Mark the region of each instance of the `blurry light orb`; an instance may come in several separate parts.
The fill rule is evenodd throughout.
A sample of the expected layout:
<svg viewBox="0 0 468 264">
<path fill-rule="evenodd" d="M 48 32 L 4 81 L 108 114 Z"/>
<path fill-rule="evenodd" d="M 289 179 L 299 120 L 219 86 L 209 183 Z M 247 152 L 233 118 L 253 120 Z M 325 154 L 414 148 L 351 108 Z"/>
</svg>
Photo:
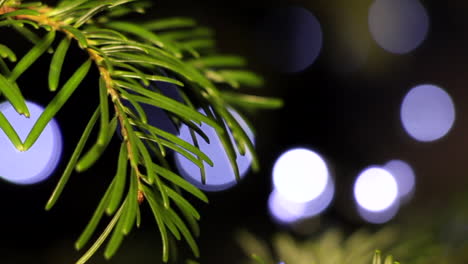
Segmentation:
<svg viewBox="0 0 468 264">
<path fill-rule="evenodd" d="M 268 63 L 275 66 L 278 70 L 291 73 L 303 71 L 312 64 L 313 64 L 319 55 L 322 47 L 322 30 L 319 22 L 315 16 L 308 10 L 301 7 L 292 6 L 290 7 L 276 9 L 268 14 L 262 22 L 258 31 L 258 51 Z"/>
<path fill-rule="evenodd" d="M 310 218 L 318 215 L 324 212 L 330 205 L 333 200 L 335 191 L 335 186 L 333 180 L 330 178 L 325 188 L 325 189 L 319 196 L 314 199 L 304 203 L 304 205 L 303 209 L 301 213 L 301 218 Z"/>
<path fill-rule="evenodd" d="M 16 149 L 2 130 L 0 128 L 0 177 L 12 183 L 24 185 L 37 183 L 43 181 L 51 175 L 57 166 L 62 152 L 62 136 L 58 124 L 53 118 L 47 125 L 33 146 L 25 152 L 21 152 Z M 26 103 L 30 112 L 30 118 L 19 115 L 8 102 L 0 103 L 0 112 L 8 119 L 22 141 L 24 141 L 39 117 L 44 110 L 40 105 L 27 101 Z"/>
<path fill-rule="evenodd" d="M 413 191 L 415 186 L 415 175 L 413 170 L 411 166 L 407 163 L 403 161 L 399 160 L 391 160 L 384 165 L 383 168 L 388 171 L 394 176 L 398 186 L 399 197 L 402 198 L 408 197 Z"/>
<path fill-rule="evenodd" d="M 316 198 L 325 191 L 329 178 L 329 174 L 327 166 L 323 158 L 316 153 L 307 149 L 300 148 L 287 151 L 278 158 L 273 168 L 273 182 L 275 187 L 284 198 L 296 202 L 307 202 Z"/>
<path fill-rule="evenodd" d="M 268 207 L 270 213 L 276 221 L 282 224 L 288 224 L 293 223 L 301 219 L 302 213 L 305 208 L 305 204 L 291 201 L 285 199 L 279 194 L 277 190 L 273 190 L 270 195 L 268 201 Z"/>
<path fill-rule="evenodd" d="M 400 206 L 400 204 L 398 200 L 397 200 L 390 206 L 380 211 L 373 211 L 367 210 L 364 208 L 360 206 L 358 206 L 358 212 L 361 218 L 365 220 L 366 222 L 374 224 L 383 224 L 388 222 L 394 218 L 397 214 L 399 210 Z"/>
<path fill-rule="evenodd" d="M 418 0 L 376 0 L 370 8 L 368 21 L 371 34 L 376 42 L 384 49 L 392 53 L 401 54 L 410 52 L 422 44 L 426 37 L 429 30 L 429 17 L 425 8 Z"/>
<path fill-rule="evenodd" d="M 332 201 L 334 196 L 335 188 L 334 184 L 331 179 L 327 184 L 325 191 L 316 198 L 310 201 L 306 202 L 296 202 L 285 199 L 275 188 L 271 193 L 269 198 L 268 205 L 270 213 L 275 219 L 281 223 L 292 223 L 300 220 L 310 218 L 319 215 L 329 207 Z"/>
<path fill-rule="evenodd" d="M 142 103 L 138 103 L 146 115 L 147 121 L 148 124 L 164 131 L 172 134 L 177 135 L 177 128 L 173 121 L 168 114 L 167 111 L 159 107 L 150 104 Z M 154 92 L 160 93 L 165 96 L 175 100 L 179 102 L 184 102 L 178 90 L 177 86 L 171 83 L 160 81 L 153 81 L 147 86 L 145 88 Z M 124 99 L 122 103 L 134 113 L 139 114 L 135 107 L 131 102 Z M 173 78 L 164 71 L 159 68 L 159 71 L 155 71 L 155 74 Z M 117 130 L 118 135 L 122 139 L 120 124 Z M 131 93 L 135 92 L 129 91 Z"/>
<path fill-rule="evenodd" d="M 441 88 L 434 85 L 425 84 L 417 86 L 410 90 L 406 95 L 401 106 L 401 119 L 404 129 L 410 136 L 419 141 L 428 142 L 436 140 L 441 138 L 447 134 L 453 126 L 455 121 L 455 108 L 454 103 L 450 95 Z"/>
<path fill-rule="evenodd" d="M 234 186 L 237 182 L 234 173 L 227 155 L 215 129 L 204 123 L 199 128 L 211 139 L 209 144 L 199 135 L 195 133 L 200 150 L 208 156 L 214 162 L 213 168 L 205 162 L 203 162 L 206 173 L 206 184 L 202 184 L 202 176 L 199 167 L 192 162 L 188 158 L 177 152 L 175 156 L 176 165 L 179 171 L 184 178 L 202 190 L 211 191 L 219 191 L 227 189 Z M 236 160 L 239 171 L 241 177 L 245 176 L 249 169 L 252 161 L 252 156 L 247 148 L 244 156 L 241 155 L 236 147 L 235 149 L 237 156 Z M 251 141 L 254 142 L 254 137 L 253 133 L 244 119 L 234 110 L 230 110 L 230 112 L 244 130 Z M 180 129 L 179 137 L 194 146 L 194 144 L 189 127 L 183 125 Z M 235 142 L 231 133 L 229 132 L 231 140 L 235 147 Z M 198 111 L 204 114 L 203 109 Z"/>
<path fill-rule="evenodd" d="M 398 186 L 394 176 L 384 169 L 376 167 L 370 167 L 361 172 L 356 181 L 354 187 L 354 197 L 359 206 L 369 211 L 376 212 L 382 211 L 390 207 L 398 199 Z"/>
</svg>

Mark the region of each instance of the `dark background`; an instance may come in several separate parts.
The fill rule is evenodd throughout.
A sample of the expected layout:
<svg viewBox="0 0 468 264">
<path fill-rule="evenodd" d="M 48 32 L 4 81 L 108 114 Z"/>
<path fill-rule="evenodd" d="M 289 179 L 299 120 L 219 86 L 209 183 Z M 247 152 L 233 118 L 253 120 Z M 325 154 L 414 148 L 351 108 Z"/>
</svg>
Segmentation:
<svg viewBox="0 0 468 264">
<path fill-rule="evenodd" d="M 267 81 L 265 87 L 253 92 L 267 96 L 277 96 L 284 99 L 286 105 L 280 110 L 246 113 L 258 131 L 256 140 L 262 168 L 260 173 L 251 173 L 234 188 L 223 192 L 209 193 L 210 205 L 195 202 L 201 213 L 201 263 L 236 263 L 243 256 L 234 239 L 235 231 L 246 229 L 264 238 L 269 238 L 274 232 L 285 228 L 275 224 L 268 214 L 267 201 L 271 188 L 271 169 L 275 160 L 282 152 L 294 147 L 309 147 L 323 154 L 333 167 L 337 189 L 337 195 L 333 204 L 322 216 L 313 230 L 335 225 L 351 231 L 363 226 L 377 228 L 360 221 L 355 214 L 351 192 L 352 182 L 359 171 L 371 164 L 381 164 L 391 159 L 403 159 L 412 164 L 417 176 L 416 192 L 412 201 L 404 207 L 394 221 L 397 222 L 407 214 L 423 208 L 439 211 L 447 207 L 454 195 L 464 192 L 467 182 L 466 178 L 468 145 L 465 135 L 468 131 L 466 119 L 468 98 L 467 85 L 468 4 L 464 1 L 423 1 L 431 20 L 430 32 L 423 45 L 408 55 L 394 55 L 386 52 L 370 41 L 368 61 L 354 71 L 337 70 L 350 54 L 340 55 L 336 39 L 343 11 L 354 15 L 355 20 L 366 23 L 367 15 L 363 12 L 372 1 L 203 1 L 173 0 L 155 2 L 155 6 L 146 13 L 148 17 L 190 16 L 215 29 L 221 52 L 238 54 L 247 57 L 252 69 L 264 75 Z M 105 157 L 86 173 L 73 175 L 61 199 L 51 212 L 45 212 L 44 206 L 59 177 L 57 173 L 45 182 L 30 186 L 18 186 L 0 181 L 0 263 L 73 263 L 82 252 L 75 252 L 72 245 L 89 219 L 114 172 L 118 144 L 112 144 Z M 275 66 L 264 60 L 258 47 L 265 44 L 264 40 L 258 40 L 258 26 L 272 8 L 281 8 L 290 5 L 297 5 L 310 9 L 321 23 L 324 37 L 322 52 L 315 63 L 302 72 L 290 74 L 279 72 Z M 402 98 L 411 87 L 423 83 L 433 83 L 441 86 L 450 93 L 455 103 L 457 116 L 455 125 L 447 137 L 429 144 L 417 143 L 404 133 L 399 120 L 399 109 Z M 89 80 L 56 117 L 62 129 L 64 144 L 63 160 L 69 157 L 97 101 L 95 82 Z M 141 229 L 133 231 L 123 244 L 120 251 L 109 263 L 159 263 L 161 251 L 158 232 L 152 216 L 145 207 Z M 47 103 L 52 97 L 46 86 L 47 61 L 30 68 L 31 78 L 19 80 L 25 95 L 33 101 Z M 19 49 L 25 49 L 28 44 L 9 31 L 2 28 L 1 41 L 14 44 Z M 80 50 L 74 50 L 77 55 L 70 63 L 69 72 L 79 63 Z M 90 263 L 103 263 L 99 253 Z M 65 165 L 62 160 L 57 171 L 62 171 Z"/>
</svg>

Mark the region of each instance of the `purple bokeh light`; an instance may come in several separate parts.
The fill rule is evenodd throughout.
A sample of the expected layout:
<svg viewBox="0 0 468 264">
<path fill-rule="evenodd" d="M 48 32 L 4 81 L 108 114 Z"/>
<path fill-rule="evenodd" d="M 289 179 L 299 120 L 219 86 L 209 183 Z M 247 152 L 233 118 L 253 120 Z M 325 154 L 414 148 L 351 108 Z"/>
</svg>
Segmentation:
<svg viewBox="0 0 468 264">
<path fill-rule="evenodd" d="M 412 51 L 422 44 L 426 38 L 429 30 L 429 17 L 425 8 L 418 0 L 376 0 L 370 8 L 368 20 L 370 31 L 374 39 L 381 47 L 389 52 L 399 54 L 404 54 Z"/>
<path fill-rule="evenodd" d="M 279 8 L 274 10 L 265 16 L 263 20 L 259 25 L 257 34 L 258 44 L 258 52 L 268 64 L 281 71 L 291 73 L 303 71 L 308 67 L 315 62 L 321 51 L 323 39 L 321 26 L 316 17 L 307 9 L 301 7 L 291 6 L 293 7 Z"/>
<path fill-rule="evenodd" d="M 400 206 L 400 204 L 398 200 L 395 201 L 395 202 L 391 204 L 392 205 L 388 207 L 381 211 L 376 212 L 374 211 L 367 210 L 364 208 L 360 206 L 358 206 L 358 212 L 361 218 L 365 220 L 366 222 L 374 224 L 383 224 L 390 221 L 391 220 L 396 216 L 399 210 Z"/>
<path fill-rule="evenodd" d="M 41 182 L 50 176 L 58 165 L 62 151 L 62 136 L 58 124 L 53 118 L 45 128 L 35 144 L 27 151 L 21 152 L 16 149 L 1 129 L 0 132 L 0 177 L 10 182 L 23 185 Z M 39 117 L 44 110 L 40 105 L 30 102 L 26 102 L 31 114 L 30 118 L 19 115 L 8 102 L 0 103 L 0 110 L 10 122 L 22 141 L 24 141 Z"/>
<path fill-rule="evenodd" d="M 304 203 L 295 202 L 285 199 L 281 195 L 277 190 L 273 190 L 270 195 L 268 201 L 268 205 L 269 211 L 271 215 L 278 223 L 283 224 L 291 224 L 301 219 L 302 213 L 304 210 Z"/>
<path fill-rule="evenodd" d="M 398 195 L 401 200 L 408 200 L 412 195 L 414 191 L 415 185 L 415 174 L 413 169 L 407 162 L 400 160 L 391 160 L 384 165 L 383 168 L 388 171 L 394 176 L 398 186 Z"/>
<path fill-rule="evenodd" d="M 232 168 L 227 155 L 218 136 L 213 128 L 203 123 L 200 127 L 203 132 L 211 139 L 209 144 L 200 136 L 197 134 L 197 140 L 199 145 L 199 149 L 207 155 L 214 163 L 213 168 L 204 162 L 206 174 L 206 184 L 202 184 L 200 168 L 188 159 L 179 153 L 175 153 L 175 159 L 177 167 L 184 178 L 199 188 L 208 191 L 219 191 L 227 189 L 234 186 L 237 182 Z M 245 176 L 251 166 L 252 157 L 251 153 L 247 150 L 244 156 L 240 155 L 236 147 L 237 163 L 241 177 Z M 250 140 L 254 143 L 254 136 L 248 125 L 238 113 L 233 110 L 229 111 L 246 132 Z M 179 137 L 191 144 L 194 144 L 188 127 L 184 125 L 180 128 L 180 133 Z M 235 144 L 231 132 L 230 134 L 231 141 Z M 198 111 L 204 114 L 203 109 Z"/>
<path fill-rule="evenodd" d="M 327 184 L 325 189 L 319 196 L 312 200 L 307 202 L 297 202 L 288 200 L 280 194 L 277 190 L 273 190 L 269 198 L 268 205 L 269 211 L 275 220 L 281 224 L 290 224 L 305 219 L 311 218 L 321 214 L 323 212 L 329 207 L 334 198 L 335 188 L 333 180 L 331 178 Z"/>
<path fill-rule="evenodd" d="M 427 84 L 414 87 L 406 95 L 401 106 L 401 119 L 404 129 L 410 136 L 419 141 L 428 142 L 437 140 L 445 136 L 450 130 L 454 124 L 455 120 L 455 108 L 453 100 L 448 93 L 438 86 Z"/>
</svg>

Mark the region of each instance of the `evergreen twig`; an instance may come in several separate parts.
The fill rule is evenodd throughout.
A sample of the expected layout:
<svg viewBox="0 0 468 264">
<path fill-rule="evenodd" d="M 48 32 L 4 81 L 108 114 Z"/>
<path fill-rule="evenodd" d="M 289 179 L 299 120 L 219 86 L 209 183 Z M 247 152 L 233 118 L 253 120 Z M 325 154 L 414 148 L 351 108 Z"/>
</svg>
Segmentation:
<svg viewBox="0 0 468 264">
<path fill-rule="evenodd" d="M 11 27 L 35 45 L 18 62 L 13 48 L 0 43 L 0 95 L 13 105 L 18 114 L 30 115 L 21 90 L 16 81 L 27 76 L 29 67 L 48 53 L 53 53 L 48 78 L 48 89 L 57 94 L 48 104 L 24 142 L 20 140 L 8 120 L 0 113 L 0 127 L 20 151 L 25 151 L 33 145 L 47 124 L 68 101 L 72 93 L 79 92 L 80 85 L 90 72 L 97 70 L 100 76 L 95 88 L 99 91 L 99 104 L 95 113 L 90 119 L 56 188 L 46 206 L 47 210 L 51 209 L 57 201 L 74 169 L 79 172 L 89 169 L 104 153 L 118 127 L 123 139 L 118 157 L 115 175 L 89 223 L 76 243 L 76 248 L 81 249 L 93 235 L 104 213 L 112 217 L 111 222 L 78 263 L 85 263 L 110 236 L 104 254 L 106 258 L 112 257 L 124 238 L 133 227 L 140 224 L 140 206 L 147 200 L 155 217 L 163 240 L 163 261 L 169 260 L 168 236 L 183 237 L 198 257 L 198 247 L 191 232 L 198 233 L 196 221 L 201 217 L 183 195 L 182 189 L 207 203 L 207 198 L 202 192 L 179 176 L 167 161 L 167 147 L 189 157 L 204 170 L 203 162 L 213 165 L 209 157 L 198 149 L 198 142 L 193 145 L 147 123 L 146 114 L 140 105 L 144 103 L 163 109 L 176 123 L 188 125 L 192 136 L 198 134 L 208 140 L 197 126 L 203 122 L 213 127 L 220 137 L 228 153 L 233 170 L 237 172 L 236 155 L 232 148 L 238 148 L 242 155 L 247 149 L 254 154 L 253 144 L 227 109 L 231 105 L 267 108 L 280 107 L 280 100 L 242 94 L 237 90 L 222 88 L 217 84 L 226 84 L 236 89 L 241 85 L 258 86 L 264 83 L 260 77 L 244 69 L 245 60 L 235 56 L 227 56 L 214 53 L 212 31 L 199 26 L 190 18 L 171 18 L 139 23 L 124 20 L 125 15 L 132 12 L 142 12 L 149 2 L 130 0 L 61 0 L 55 8 L 41 3 L 24 3 L 18 0 L 0 0 L 0 30 L 4 27 Z M 61 72 L 71 44 L 85 51 L 84 62 L 67 81 L 63 81 Z M 185 97 L 183 103 L 149 89 L 148 85 L 154 81 L 170 83 Z M 93 130 L 98 130 L 96 142 L 85 152 L 85 147 Z M 196 107 L 211 110 L 206 116 L 198 112 Z M 235 140 L 235 145 L 226 134 L 231 130 Z M 258 164 L 257 157 L 253 155 L 255 168 Z M 193 99 L 185 94 L 194 94 Z"/>
</svg>

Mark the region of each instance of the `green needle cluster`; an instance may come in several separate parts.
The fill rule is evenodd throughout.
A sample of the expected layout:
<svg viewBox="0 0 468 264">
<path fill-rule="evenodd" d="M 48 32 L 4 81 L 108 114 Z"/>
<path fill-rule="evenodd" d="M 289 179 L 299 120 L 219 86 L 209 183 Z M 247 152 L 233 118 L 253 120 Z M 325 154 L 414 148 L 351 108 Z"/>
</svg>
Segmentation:
<svg viewBox="0 0 468 264">
<path fill-rule="evenodd" d="M 77 129 L 85 128 L 46 207 L 49 211 L 57 201 L 73 172 L 82 172 L 91 168 L 107 149 L 118 128 L 122 136 L 112 180 L 90 220 L 75 245 L 78 250 L 84 248 L 97 230 L 99 224 L 107 216 L 110 220 L 107 226 L 77 263 L 84 263 L 106 242 L 104 252 L 105 258 L 111 258 L 134 227 L 139 227 L 141 222 L 140 211 L 145 204 L 149 205 L 162 239 L 162 259 L 167 262 L 175 250 L 169 248 L 173 240 L 185 240 L 197 257 L 200 253 L 195 239 L 199 231 L 197 223 L 201 216 L 184 196 L 188 194 L 208 203 L 205 194 L 182 178 L 170 164 L 167 150 L 175 151 L 188 158 L 204 173 L 204 163 L 213 166 L 211 159 L 198 148 L 197 135 L 208 141 L 208 137 L 200 130 L 200 124 L 205 123 L 215 129 L 229 158 L 236 177 L 240 179 L 236 161 L 236 148 L 243 156 L 248 149 L 253 155 L 253 168 L 258 169 L 258 160 L 252 143 L 237 121 L 228 110 L 229 107 L 266 108 L 276 108 L 281 106 L 281 100 L 242 93 L 238 88 L 242 86 L 258 87 L 263 84 L 262 78 L 245 69 L 246 61 L 238 56 L 218 54 L 212 30 L 198 25 L 193 19 L 179 17 L 137 22 L 125 19 L 127 14 L 142 13 L 152 1 L 120 0 L 60 0 L 55 8 L 39 2 L 25 2 L 14 0 L 0 0 L 0 30 L 8 27 L 13 29 L 33 46 L 19 59 L 12 48 L 0 43 L 0 98 L 10 102 L 18 114 L 28 117 L 29 113 L 22 90 L 16 80 L 28 77 L 30 66 L 45 56 L 51 56 L 48 78 L 48 89 L 55 94 L 23 143 L 6 117 L 0 112 L 0 127 L 18 150 L 25 151 L 32 147 L 48 123 L 70 99 L 71 95 L 85 89 L 95 89 L 99 102 L 94 113 L 86 124 L 77 124 Z M 185 125 L 190 128 L 194 144 L 187 142 L 148 123 L 147 114 L 140 105 L 147 104 L 164 110 L 177 126 Z M 72 44 L 83 50 L 83 62 L 67 80 L 63 79 L 62 70 Z M 147 89 L 153 81 L 171 83 L 184 100 L 180 102 L 164 95 L 155 83 L 156 90 Z M 100 74 L 95 87 L 81 87 L 83 82 L 94 71 Z M 231 142 L 228 131 L 232 133 L 235 142 Z M 205 115 L 198 112 L 198 108 L 204 109 Z M 90 135 L 97 135 L 93 143 Z"/>
</svg>

